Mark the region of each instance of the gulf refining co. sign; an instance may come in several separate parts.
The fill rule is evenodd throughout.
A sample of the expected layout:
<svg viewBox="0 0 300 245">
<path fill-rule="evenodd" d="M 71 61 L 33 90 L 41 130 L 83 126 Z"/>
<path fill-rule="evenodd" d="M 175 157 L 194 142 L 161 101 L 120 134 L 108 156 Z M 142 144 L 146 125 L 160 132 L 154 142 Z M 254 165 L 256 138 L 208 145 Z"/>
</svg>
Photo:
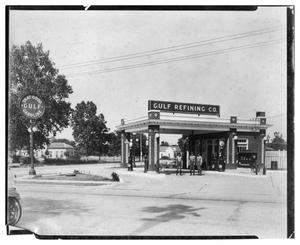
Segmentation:
<svg viewBox="0 0 300 245">
<path fill-rule="evenodd" d="M 195 104 L 185 103 L 175 102 L 159 101 L 149 100 L 148 103 L 148 110 L 158 110 L 167 112 L 178 113 L 188 113 L 197 114 L 216 115 L 220 116 L 220 106 L 218 105 L 213 105 Z"/>
<path fill-rule="evenodd" d="M 37 119 L 44 115 L 45 109 L 45 105 L 44 101 L 37 96 L 30 94 L 32 95 L 27 95 L 23 97 L 20 103 L 21 109 L 24 115 L 30 119 Z"/>
</svg>

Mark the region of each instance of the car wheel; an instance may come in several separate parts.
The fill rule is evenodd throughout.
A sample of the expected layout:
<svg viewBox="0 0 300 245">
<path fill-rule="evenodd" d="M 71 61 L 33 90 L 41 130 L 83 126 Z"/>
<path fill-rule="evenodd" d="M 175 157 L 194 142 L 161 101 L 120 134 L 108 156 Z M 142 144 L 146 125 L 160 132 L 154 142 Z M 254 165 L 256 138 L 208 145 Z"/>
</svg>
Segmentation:
<svg viewBox="0 0 300 245">
<path fill-rule="evenodd" d="M 21 217 L 22 213 L 22 211 L 20 203 L 17 199 L 13 197 L 9 197 L 8 202 L 8 213 L 7 211 L 8 219 L 8 223 L 9 225 L 13 225 L 17 224 Z"/>
</svg>

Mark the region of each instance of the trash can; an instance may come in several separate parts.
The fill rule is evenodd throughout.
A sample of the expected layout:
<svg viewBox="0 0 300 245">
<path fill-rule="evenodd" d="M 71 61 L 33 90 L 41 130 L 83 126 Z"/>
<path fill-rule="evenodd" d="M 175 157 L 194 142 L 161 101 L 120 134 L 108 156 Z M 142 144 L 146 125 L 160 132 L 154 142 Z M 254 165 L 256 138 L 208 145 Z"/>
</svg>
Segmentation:
<svg viewBox="0 0 300 245">
<path fill-rule="evenodd" d="M 276 161 L 271 161 L 271 169 L 273 170 L 277 170 L 278 168 L 278 162 Z"/>
</svg>

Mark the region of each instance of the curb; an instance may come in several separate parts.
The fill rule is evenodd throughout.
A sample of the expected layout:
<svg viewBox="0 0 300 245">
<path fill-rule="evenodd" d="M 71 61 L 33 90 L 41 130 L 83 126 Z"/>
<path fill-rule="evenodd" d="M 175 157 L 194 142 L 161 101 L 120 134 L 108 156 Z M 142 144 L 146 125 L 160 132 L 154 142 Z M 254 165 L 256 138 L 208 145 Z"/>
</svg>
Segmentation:
<svg viewBox="0 0 300 245">
<path fill-rule="evenodd" d="M 141 177 L 158 178 L 162 178 L 166 177 L 166 175 L 165 173 L 149 172 L 145 173 L 143 172 L 137 171 L 117 170 L 119 171 L 115 171 L 120 175 L 135 176 Z M 258 175 L 252 174 L 249 172 L 235 172 L 237 173 L 232 172 L 224 171 L 226 172 L 210 171 L 203 171 L 204 175 L 206 174 L 209 175 L 226 175 L 231 176 L 248 177 L 253 178 L 262 177 L 266 177 L 269 175 L 264 175 L 260 174 Z"/>
<path fill-rule="evenodd" d="M 23 183 L 42 184 L 59 184 L 68 185 L 66 184 L 73 185 L 109 185 L 122 182 L 121 181 L 120 179 L 120 182 L 106 181 L 79 181 L 61 180 L 44 180 L 26 179 L 20 179 L 15 181 L 17 182 L 15 183 Z"/>
<path fill-rule="evenodd" d="M 118 170 L 116 171 L 121 177 L 122 175 L 125 176 L 123 175 L 132 176 L 144 177 L 153 178 L 163 178 L 167 175 L 166 174 L 162 173 L 151 172 L 149 170 L 147 173 L 136 171 L 132 170 L 134 171 L 120 170 L 122 171 Z"/>
<path fill-rule="evenodd" d="M 205 171 L 206 174 L 211 175 L 226 175 L 230 176 L 247 177 L 253 178 L 264 177 L 268 177 L 268 175 L 264 175 L 260 174 L 257 175 L 245 172 L 246 173 L 236 173 L 228 172 L 224 171 L 226 172 L 209 171 Z"/>
<path fill-rule="evenodd" d="M 109 185 L 117 183 L 123 183 L 124 181 L 120 178 L 119 177 L 120 181 L 93 181 L 85 180 L 87 181 L 77 180 L 59 180 L 39 179 L 35 179 L 34 177 L 25 175 L 19 178 L 15 178 L 14 181 L 17 183 L 24 183 L 43 184 L 59 184 L 68 185 L 66 184 L 73 185 L 86 185 L 84 186 L 91 185 Z M 43 176 L 48 176 L 57 175 L 57 173 L 50 173 L 52 174 L 47 174 Z"/>
</svg>

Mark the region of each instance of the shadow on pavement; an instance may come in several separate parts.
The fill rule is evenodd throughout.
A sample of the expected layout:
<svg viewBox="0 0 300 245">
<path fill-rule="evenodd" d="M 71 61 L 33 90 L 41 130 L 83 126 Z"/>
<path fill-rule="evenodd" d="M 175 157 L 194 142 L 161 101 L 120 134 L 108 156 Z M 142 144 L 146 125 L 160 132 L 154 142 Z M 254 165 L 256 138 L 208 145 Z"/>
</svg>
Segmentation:
<svg viewBox="0 0 300 245">
<path fill-rule="evenodd" d="M 160 224 L 161 223 L 168 222 L 174 220 L 178 220 L 183 219 L 188 215 L 196 217 L 201 217 L 201 215 L 197 212 L 200 210 L 206 209 L 204 207 L 200 208 L 194 208 L 191 206 L 179 204 L 173 204 L 165 207 L 160 207 L 154 206 L 146 207 L 141 211 L 149 213 L 156 214 L 158 214 L 157 215 L 151 218 L 144 218 L 140 219 L 145 222 L 144 223 L 141 227 L 134 231 L 133 234 L 138 234 L 155 226 Z"/>
<path fill-rule="evenodd" d="M 165 169 L 160 172 L 162 172 L 167 175 L 176 175 L 176 169 Z M 182 169 L 182 175 L 188 175 L 186 174 L 190 175 L 190 170 L 186 169 Z M 197 169 L 195 172 L 195 175 L 198 175 L 201 176 L 205 174 L 203 172 L 200 174 L 197 173 Z M 179 176 L 179 173 L 178 174 Z"/>
<path fill-rule="evenodd" d="M 69 200 L 64 200 L 42 199 L 25 197 L 21 199 L 21 203 L 23 212 L 20 222 L 20 224 L 28 224 L 36 221 L 40 219 L 49 218 L 61 215 L 61 214 L 72 215 L 79 215 L 90 211 L 90 209 L 85 206 L 80 204 L 76 202 L 73 202 Z"/>
</svg>

